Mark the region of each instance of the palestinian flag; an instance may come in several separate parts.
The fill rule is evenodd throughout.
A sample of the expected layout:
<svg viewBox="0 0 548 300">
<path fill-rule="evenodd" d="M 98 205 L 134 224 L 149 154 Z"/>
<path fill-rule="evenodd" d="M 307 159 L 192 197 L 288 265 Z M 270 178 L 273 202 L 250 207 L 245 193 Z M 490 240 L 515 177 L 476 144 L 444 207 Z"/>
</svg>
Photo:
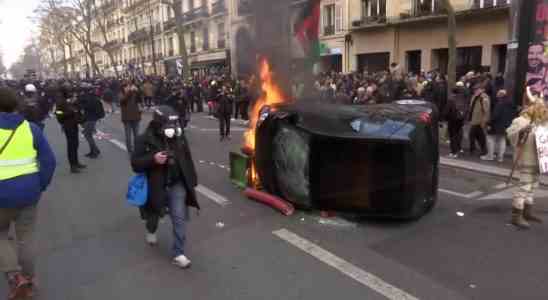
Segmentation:
<svg viewBox="0 0 548 300">
<path fill-rule="evenodd" d="M 320 22 L 320 0 L 308 0 L 295 25 L 295 33 L 296 37 L 305 51 L 305 55 L 313 62 L 319 58 L 320 54 L 319 32 Z"/>
</svg>

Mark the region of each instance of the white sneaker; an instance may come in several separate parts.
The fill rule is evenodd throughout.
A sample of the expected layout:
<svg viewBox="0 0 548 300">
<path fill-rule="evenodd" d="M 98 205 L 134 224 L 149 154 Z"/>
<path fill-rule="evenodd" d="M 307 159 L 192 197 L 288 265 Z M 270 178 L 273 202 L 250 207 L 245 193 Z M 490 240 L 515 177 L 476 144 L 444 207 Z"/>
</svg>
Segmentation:
<svg viewBox="0 0 548 300">
<path fill-rule="evenodd" d="M 147 233 L 146 236 L 146 241 L 149 245 L 153 246 L 157 244 L 158 242 L 156 234 Z"/>
<path fill-rule="evenodd" d="M 481 156 L 480 159 L 486 161 L 493 161 L 494 159 L 494 158 L 487 155 L 483 155 L 485 156 Z"/>
<path fill-rule="evenodd" d="M 187 257 L 183 255 L 180 255 L 174 258 L 172 263 L 177 266 L 184 269 L 190 267 L 191 263 L 191 262 Z"/>
</svg>

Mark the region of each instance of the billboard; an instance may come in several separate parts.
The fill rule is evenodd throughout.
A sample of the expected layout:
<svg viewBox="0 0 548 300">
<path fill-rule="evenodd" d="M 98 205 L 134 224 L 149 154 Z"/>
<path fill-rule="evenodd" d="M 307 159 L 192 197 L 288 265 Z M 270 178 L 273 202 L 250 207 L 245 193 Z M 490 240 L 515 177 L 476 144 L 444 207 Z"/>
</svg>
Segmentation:
<svg viewBox="0 0 548 300">
<path fill-rule="evenodd" d="M 533 0 L 534 4 L 534 16 L 532 19 L 533 25 L 529 28 L 534 31 L 529 33 L 529 42 L 527 48 L 527 67 L 525 79 L 526 85 L 530 87 L 533 93 L 546 95 L 548 100 L 548 0 Z"/>
</svg>

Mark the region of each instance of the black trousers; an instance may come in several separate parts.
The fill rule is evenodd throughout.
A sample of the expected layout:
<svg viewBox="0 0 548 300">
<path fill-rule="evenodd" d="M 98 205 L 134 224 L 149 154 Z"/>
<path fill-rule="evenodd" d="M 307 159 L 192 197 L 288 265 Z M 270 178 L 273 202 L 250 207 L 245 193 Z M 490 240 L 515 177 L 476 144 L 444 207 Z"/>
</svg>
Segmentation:
<svg viewBox="0 0 548 300">
<path fill-rule="evenodd" d="M 471 153 L 475 152 L 476 148 L 476 141 L 477 141 L 481 149 L 481 154 L 484 155 L 487 153 L 486 140 L 485 132 L 484 132 L 483 128 L 479 125 L 472 125 L 469 132 L 470 150 Z"/>
<path fill-rule="evenodd" d="M 78 154 L 79 142 L 79 133 L 78 124 L 63 126 L 64 131 L 67 141 L 67 152 L 68 160 L 71 166 L 75 166 L 79 164 Z"/>
<path fill-rule="evenodd" d="M 450 141 L 451 154 L 456 154 L 460 152 L 462 150 L 463 130 L 464 123 L 463 120 L 451 120 L 449 121 L 448 122 L 448 130 Z"/>
<path fill-rule="evenodd" d="M 220 136 L 223 137 L 230 136 L 230 135 L 231 115 L 220 115 L 219 118 L 220 132 Z"/>
<path fill-rule="evenodd" d="M 235 105 L 235 120 L 236 118 L 237 120 L 240 115 L 242 120 L 248 120 L 248 108 L 249 102 L 245 101 L 240 101 L 242 102 L 236 102 Z"/>
<path fill-rule="evenodd" d="M 192 112 L 196 112 L 195 111 L 199 112 L 203 112 L 203 106 L 202 99 L 199 97 L 194 97 L 193 100 L 193 102 L 191 106 L 192 108 Z M 196 111 L 194 108 L 196 105 Z"/>
</svg>

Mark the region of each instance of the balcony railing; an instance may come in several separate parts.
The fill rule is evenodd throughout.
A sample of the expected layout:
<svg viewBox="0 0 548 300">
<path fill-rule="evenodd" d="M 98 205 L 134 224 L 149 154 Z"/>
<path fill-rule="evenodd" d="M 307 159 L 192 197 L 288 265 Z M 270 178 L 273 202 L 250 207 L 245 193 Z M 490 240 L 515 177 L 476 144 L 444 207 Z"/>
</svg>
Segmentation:
<svg viewBox="0 0 548 300">
<path fill-rule="evenodd" d="M 106 45 L 105 43 L 105 48 L 116 49 L 118 49 L 122 47 L 123 45 L 123 41 L 120 39 L 111 39 Z"/>
<path fill-rule="evenodd" d="M 164 22 L 164 29 L 165 31 L 170 30 L 176 26 L 176 19 L 174 18 L 169 19 L 168 21 Z"/>
<path fill-rule="evenodd" d="M 227 12 L 224 0 L 217 0 L 217 2 L 215 2 L 212 4 L 211 15 L 215 15 Z"/>
<path fill-rule="evenodd" d="M 132 43 L 137 43 L 147 39 L 148 35 L 147 29 L 143 28 L 129 34 L 128 39 L 129 42 Z"/>
<path fill-rule="evenodd" d="M 329 25 L 325 26 L 323 31 L 324 35 L 334 35 L 335 33 L 335 26 L 333 25 Z"/>
<path fill-rule="evenodd" d="M 220 49 L 222 49 L 226 47 L 226 40 L 222 39 L 223 40 L 218 40 L 217 43 L 217 47 Z"/>
<path fill-rule="evenodd" d="M 140 0 L 136 1 L 132 4 L 129 5 L 124 7 L 125 12 L 128 12 L 140 6 L 145 4 L 145 3 L 149 1 L 150 0 Z"/>
<path fill-rule="evenodd" d="M 208 17 L 209 15 L 208 11 L 206 6 L 202 6 L 191 10 L 185 13 L 184 16 L 184 21 L 186 22 L 190 22 L 195 21 L 202 18 Z"/>
<path fill-rule="evenodd" d="M 472 4 L 472 9 L 480 9 L 489 8 L 502 7 L 509 6 L 510 2 L 510 0 L 474 0 Z"/>
</svg>

